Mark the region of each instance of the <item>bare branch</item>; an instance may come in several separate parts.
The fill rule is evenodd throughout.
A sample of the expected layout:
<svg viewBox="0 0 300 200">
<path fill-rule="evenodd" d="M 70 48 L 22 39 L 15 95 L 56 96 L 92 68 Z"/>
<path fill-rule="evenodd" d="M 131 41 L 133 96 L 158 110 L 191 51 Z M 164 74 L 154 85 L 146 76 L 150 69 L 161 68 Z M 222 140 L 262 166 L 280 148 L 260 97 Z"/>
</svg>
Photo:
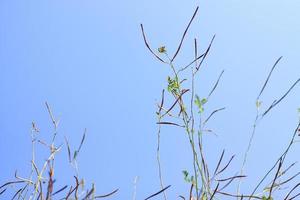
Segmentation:
<svg viewBox="0 0 300 200">
<path fill-rule="evenodd" d="M 170 185 L 157 192 L 151 195 L 144 200 L 146 200 L 150 199 L 154 197 L 168 189 L 168 188 L 172 186 Z"/>
<path fill-rule="evenodd" d="M 144 41 L 145 44 L 149 51 L 160 61 L 164 63 L 167 63 L 162 59 L 156 54 L 154 52 L 151 48 L 147 41 L 144 31 L 143 24 L 140 24 L 141 29 Z"/>
<path fill-rule="evenodd" d="M 115 189 L 115 190 L 107 194 L 99 196 L 95 196 L 95 200 L 97 198 L 105 198 L 111 196 L 117 192 L 118 192 L 119 189 Z"/>
<path fill-rule="evenodd" d="M 266 80 L 257 98 L 257 101 L 259 99 L 265 88 L 271 76 L 273 71 L 279 62 L 282 58 L 282 56 L 278 58 L 275 63 L 271 69 L 271 71 L 270 71 Z"/>
<path fill-rule="evenodd" d="M 197 13 L 199 8 L 199 7 L 198 5 L 193 15 L 186 28 L 184 32 L 179 45 L 176 52 L 175 53 L 172 59 L 171 60 L 172 63 L 173 61 L 176 57 L 180 50 L 186 34 L 189 28 Z"/>
<path fill-rule="evenodd" d="M 224 72 L 224 71 L 223 69 L 217 80 L 214 86 L 208 96 L 207 99 L 209 99 L 209 98 L 213 93 L 217 87 L 222 76 Z"/>
</svg>

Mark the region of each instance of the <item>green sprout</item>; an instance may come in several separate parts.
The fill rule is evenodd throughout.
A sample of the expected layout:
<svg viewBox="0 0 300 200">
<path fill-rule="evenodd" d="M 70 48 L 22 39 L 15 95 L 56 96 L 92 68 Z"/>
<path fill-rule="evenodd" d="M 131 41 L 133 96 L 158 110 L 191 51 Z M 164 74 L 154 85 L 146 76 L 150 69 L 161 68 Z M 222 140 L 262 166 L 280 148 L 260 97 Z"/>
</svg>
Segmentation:
<svg viewBox="0 0 300 200">
<path fill-rule="evenodd" d="M 206 98 L 200 99 L 198 95 L 195 95 L 195 99 L 194 102 L 196 106 L 197 106 L 199 110 L 198 113 L 203 113 L 204 111 L 203 105 L 206 103 L 207 103 L 207 99 Z"/>
</svg>

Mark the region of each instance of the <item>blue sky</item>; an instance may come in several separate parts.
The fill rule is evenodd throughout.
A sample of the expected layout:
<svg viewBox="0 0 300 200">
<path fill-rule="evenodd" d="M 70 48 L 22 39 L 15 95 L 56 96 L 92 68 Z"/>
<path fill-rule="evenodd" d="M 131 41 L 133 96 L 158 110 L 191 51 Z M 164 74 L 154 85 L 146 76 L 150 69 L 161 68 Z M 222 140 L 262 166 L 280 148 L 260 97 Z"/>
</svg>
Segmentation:
<svg viewBox="0 0 300 200">
<path fill-rule="evenodd" d="M 140 30 L 139 24 L 143 23 L 149 40 L 154 49 L 164 44 L 171 53 L 175 51 L 184 29 L 197 5 L 200 5 L 199 12 L 190 30 L 178 59 L 178 65 L 184 64 L 193 57 L 193 38 L 198 37 L 200 50 L 204 50 L 215 33 L 216 38 L 211 52 L 196 82 L 198 95 L 206 96 L 220 72 L 224 69 L 225 73 L 208 109 L 227 107 L 208 125 L 217 133 L 218 137 L 208 135 L 206 146 L 210 163 L 215 164 L 221 151 L 226 148 L 228 159 L 232 154 L 236 154 L 236 159 L 233 164 L 233 173 L 240 165 L 255 115 L 255 99 L 271 67 L 279 56 L 283 58 L 276 69 L 262 98 L 263 105 L 269 105 L 274 99 L 279 98 L 300 75 L 299 64 L 300 41 L 299 36 L 300 28 L 299 13 L 300 3 L 296 1 L 260 1 L 256 0 L 200 1 L 143 1 L 133 0 L 116 2 L 107 0 L 71 1 L 39 1 L 35 0 L 21 1 L 0 1 L 0 91 L 1 95 L 0 106 L 0 151 L 2 158 L 0 170 L 0 183 L 11 179 L 16 169 L 25 176 L 30 167 L 30 128 L 33 120 L 41 130 L 41 138 L 48 138 L 52 131 L 51 122 L 44 104 L 46 100 L 51 106 L 55 116 L 61 118 L 58 141 L 63 142 L 63 137 L 67 135 L 72 146 L 78 146 L 84 129 L 87 128 L 87 138 L 78 161 L 80 173 L 90 184 L 94 182 L 100 194 L 119 188 L 116 199 L 130 199 L 133 192 L 133 181 L 136 175 L 140 177 L 137 186 L 137 199 L 141 199 L 159 189 L 156 161 L 156 131 L 155 104 L 159 99 L 161 90 L 166 87 L 166 77 L 170 72 L 168 68 L 155 60 L 145 48 Z M 247 180 L 250 186 L 254 185 L 258 179 L 272 164 L 287 144 L 298 121 L 299 94 L 300 90 L 297 86 L 290 95 L 263 120 L 258 129 L 246 169 L 251 175 Z M 191 157 L 187 139 L 182 132 L 175 128 L 165 127 L 162 131 L 162 161 L 166 184 L 172 185 L 168 192 L 171 199 L 175 199 L 179 195 L 188 193 L 189 186 L 183 181 L 182 170 L 191 168 Z M 62 182 L 72 179 L 67 174 L 68 166 L 66 162 L 55 172 Z M 296 145 L 289 157 L 290 163 L 298 158 L 296 151 L 300 149 Z M 64 151 L 57 157 L 63 163 L 68 154 Z"/>
</svg>

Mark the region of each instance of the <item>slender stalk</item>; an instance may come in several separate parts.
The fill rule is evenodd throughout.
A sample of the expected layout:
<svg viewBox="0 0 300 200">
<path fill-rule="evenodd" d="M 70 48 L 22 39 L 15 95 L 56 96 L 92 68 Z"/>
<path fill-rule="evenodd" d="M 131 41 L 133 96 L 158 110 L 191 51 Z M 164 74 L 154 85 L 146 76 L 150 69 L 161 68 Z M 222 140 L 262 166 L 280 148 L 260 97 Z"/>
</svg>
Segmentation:
<svg viewBox="0 0 300 200">
<path fill-rule="evenodd" d="M 256 115 L 253 125 L 251 135 L 248 143 L 247 148 L 244 155 L 243 160 L 242 166 L 240 171 L 240 175 L 242 175 L 244 173 L 244 169 L 248 158 L 248 155 L 250 151 L 253 141 L 256 131 L 256 129 L 259 119 L 258 108 L 256 114 Z M 240 195 L 240 191 L 241 183 L 242 179 L 239 179 L 238 185 L 237 188 L 237 195 Z"/>
<path fill-rule="evenodd" d="M 160 136 L 161 130 L 161 126 L 159 123 L 158 127 L 157 138 L 157 149 L 156 154 L 158 167 L 159 177 L 161 189 L 165 188 L 164 187 L 164 183 L 163 180 L 161 164 L 160 157 Z M 165 190 L 163 190 L 163 195 L 165 200 L 167 200 L 167 196 Z M 158 118 L 158 122 L 161 122 L 161 113 L 159 113 Z"/>
</svg>

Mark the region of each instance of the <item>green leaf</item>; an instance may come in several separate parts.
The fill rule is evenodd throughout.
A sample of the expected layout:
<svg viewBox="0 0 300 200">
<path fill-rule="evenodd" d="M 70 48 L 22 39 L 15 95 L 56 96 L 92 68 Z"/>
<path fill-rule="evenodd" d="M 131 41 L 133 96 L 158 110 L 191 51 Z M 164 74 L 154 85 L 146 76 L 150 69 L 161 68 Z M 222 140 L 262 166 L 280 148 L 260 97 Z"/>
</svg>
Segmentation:
<svg viewBox="0 0 300 200">
<path fill-rule="evenodd" d="M 201 102 L 199 96 L 197 95 L 195 95 L 195 99 L 194 103 L 199 107 L 201 106 Z"/>
<path fill-rule="evenodd" d="M 200 107 L 199 110 L 200 113 L 203 113 L 204 112 L 204 108 L 202 107 Z"/>
<path fill-rule="evenodd" d="M 189 175 L 188 171 L 184 170 L 182 171 L 184 176 L 184 180 L 188 183 L 190 183 L 194 181 L 194 177 L 193 176 L 189 177 Z"/>
<path fill-rule="evenodd" d="M 184 170 L 182 172 L 184 176 L 184 180 L 187 182 L 189 182 L 189 177 L 188 179 L 189 174 L 188 171 Z"/>
<path fill-rule="evenodd" d="M 201 101 L 201 102 L 203 106 L 206 102 L 207 104 L 207 99 L 205 98 L 204 97 Z"/>
<path fill-rule="evenodd" d="M 176 76 L 173 80 L 172 78 L 168 76 L 167 80 L 168 82 L 168 88 L 167 86 L 168 91 L 173 93 L 178 94 L 179 92 L 179 88 L 180 86 L 178 78 Z"/>
<path fill-rule="evenodd" d="M 199 110 L 198 113 L 203 113 L 204 111 L 203 105 L 207 102 L 207 99 L 204 98 L 200 100 L 199 96 L 197 95 L 195 95 L 195 99 L 194 102 L 196 106 L 197 106 Z"/>
</svg>

